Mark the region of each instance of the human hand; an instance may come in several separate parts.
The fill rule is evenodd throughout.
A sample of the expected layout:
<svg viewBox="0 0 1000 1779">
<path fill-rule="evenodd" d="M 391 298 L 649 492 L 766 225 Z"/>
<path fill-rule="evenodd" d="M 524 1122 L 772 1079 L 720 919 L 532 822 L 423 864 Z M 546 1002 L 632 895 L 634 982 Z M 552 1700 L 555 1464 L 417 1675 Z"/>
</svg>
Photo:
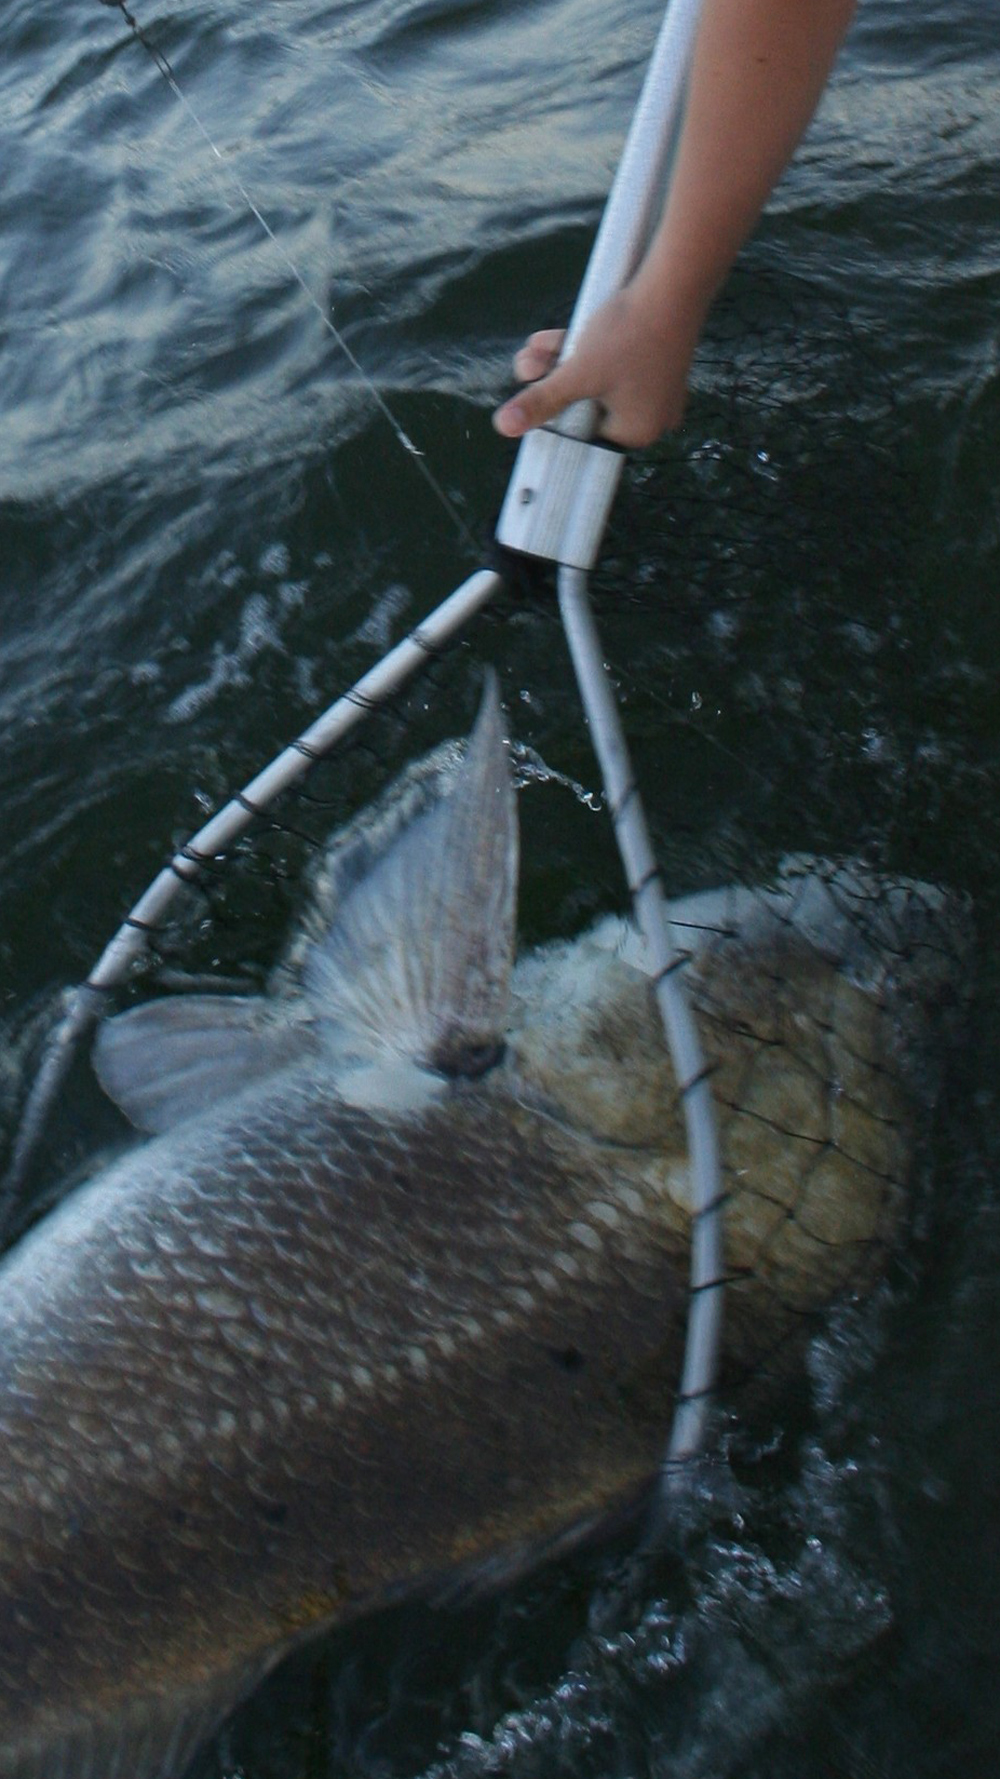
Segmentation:
<svg viewBox="0 0 1000 1779">
<path fill-rule="evenodd" d="M 697 336 L 697 326 L 665 326 L 660 303 L 647 301 L 642 289 L 632 284 L 604 304 L 585 325 L 569 357 L 558 363 L 565 335 L 563 329 L 533 333 L 514 359 L 515 376 L 527 385 L 493 414 L 493 423 L 500 435 L 514 439 L 554 418 L 572 403 L 588 398 L 597 402 L 601 410 L 600 437 L 623 446 L 646 446 L 681 421 L 686 400 L 687 375 Z"/>
<path fill-rule="evenodd" d="M 494 413 L 496 431 L 511 439 L 551 420 L 574 402 L 591 399 L 601 407 L 600 436 L 626 446 L 649 444 L 682 419 L 690 363 L 711 303 L 814 110 L 855 7 L 855 0 L 705 0 L 692 66 L 684 120 L 665 207 L 644 258 L 627 286 L 592 315 L 565 361 L 556 362 L 565 336 L 556 330 L 532 335 L 515 360 L 515 372 L 527 385 Z"/>
</svg>

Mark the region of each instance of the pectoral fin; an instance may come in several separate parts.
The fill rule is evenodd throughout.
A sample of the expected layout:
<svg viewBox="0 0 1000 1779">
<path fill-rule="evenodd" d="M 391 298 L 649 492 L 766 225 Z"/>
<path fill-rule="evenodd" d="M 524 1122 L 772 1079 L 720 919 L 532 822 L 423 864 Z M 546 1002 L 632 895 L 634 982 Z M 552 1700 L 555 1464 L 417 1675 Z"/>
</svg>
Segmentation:
<svg viewBox="0 0 1000 1779">
<path fill-rule="evenodd" d="M 491 676 L 461 770 L 449 792 L 411 822 L 342 903 L 328 936 L 312 950 L 305 981 L 334 1049 L 372 1058 L 395 1055 L 446 1073 L 478 1073 L 493 1060 L 501 1047 L 506 1023 L 514 943 L 518 844 L 515 799 L 508 767 L 496 684 Z"/>
<path fill-rule="evenodd" d="M 277 1005 L 256 997 L 171 996 L 138 1007 L 105 1022 L 97 1035 L 93 1063 L 103 1089 L 138 1129 L 158 1134 L 259 1082 L 316 1047 L 316 1035 L 305 1018 L 295 1019 L 285 1003 Z"/>
</svg>

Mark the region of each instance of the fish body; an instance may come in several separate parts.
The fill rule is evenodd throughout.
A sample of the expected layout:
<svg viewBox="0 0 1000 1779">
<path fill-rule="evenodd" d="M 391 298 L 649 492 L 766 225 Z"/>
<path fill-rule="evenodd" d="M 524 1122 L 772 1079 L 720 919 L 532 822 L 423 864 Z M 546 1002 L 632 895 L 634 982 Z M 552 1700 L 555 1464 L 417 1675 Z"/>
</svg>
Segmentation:
<svg viewBox="0 0 1000 1779">
<path fill-rule="evenodd" d="M 24 1238 L 0 1268 L 0 1777 L 16 1779 L 177 1779 L 202 1739 L 285 1650 L 322 1627 L 411 1592 L 437 1593 L 506 1573 L 641 1500 L 661 1457 L 684 1341 L 691 1196 L 682 1121 L 640 947 L 622 922 L 513 964 L 516 822 L 495 694 L 489 694 L 461 770 L 425 775 L 334 845 L 307 924 L 286 960 L 295 988 L 256 1001 L 195 996 L 152 1003 L 108 1025 L 96 1058 L 101 1079 L 152 1139 L 106 1168 Z M 729 1367 L 750 1372 L 839 1291 L 871 1281 L 898 1224 L 918 1116 L 905 1067 L 923 1012 L 901 1034 L 891 948 L 881 927 L 848 958 L 836 908 L 851 877 L 824 884 L 804 865 L 779 892 L 703 899 L 678 910 L 694 954 L 689 974 L 717 1074 L 729 1207 Z M 891 927 L 923 942 L 941 899 L 906 887 L 886 902 Z M 919 980 L 934 995 L 947 972 L 936 949 Z"/>
<path fill-rule="evenodd" d="M 3 1564 L 0 1582 L 0 1718 L 8 1745 L 19 1724 L 63 1726 L 81 1706 L 109 1721 L 136 1696 L 185 1693 L 220 1656 L 242 1671 L 307 1627 L 359 1610 L 607 1510 L 646 1478 L 664 1432 L 664 1399 L 647 1389 L 644 1413 L 621 1414 L 622 1393 L 641 1393 L 643 1365 L 659 1376 L 665 1344 L 676 1353 L 684 1303 L 673 1252 L 658 1238 L 652 1202 L 626 1210 L 578 1140 L 511 1116 L 507 1096 L 464 1085 L 400 1126 L 332 1101 L 321 1070 L 294 1069 L 213 1124 L 211 1150 L 200 1122 L 115 1166 L 24 1246 L 5 1279 L 0 1312 Z M 239 1155 L 239 1192 L 228 1170 Z"/>
</svg>

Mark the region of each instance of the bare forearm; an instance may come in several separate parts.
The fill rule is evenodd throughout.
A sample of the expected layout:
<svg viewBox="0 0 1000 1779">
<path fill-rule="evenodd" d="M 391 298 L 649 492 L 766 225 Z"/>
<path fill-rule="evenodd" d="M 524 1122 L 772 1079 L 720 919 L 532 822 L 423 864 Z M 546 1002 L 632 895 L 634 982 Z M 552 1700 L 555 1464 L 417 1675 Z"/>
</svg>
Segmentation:
<svg viewBox="0 0 1000 1779">
<path fill-rule="evenodd" d="M 855 8 L 855 0 L 705 0 L 693 62 L 688 105 L 667 206 L 635 284 L 664 300 L 681 296 L 704 312 L 742 244 L 755 225 L 766 200 L 812 116 Z"/>
<path fill-rule="evenodd" d="M 557 364 L 564 340 L 561 329 L 532 335 L 515 360 L 516 375 L 530 385 L 497 411 L 495 425 L 510 438 L 548 421 L 573 402 L 588 397 L 601 405 L 603 436 L 623 444 L 647 444 L 682 418 L 690 363 L 712 301 L 814 111 L 855 8 L 855 0 L 704 0 L 678 153 L 664 212 L 643 262 L 630 282 L 588 321 L 570 355 Z"/>
</svg>

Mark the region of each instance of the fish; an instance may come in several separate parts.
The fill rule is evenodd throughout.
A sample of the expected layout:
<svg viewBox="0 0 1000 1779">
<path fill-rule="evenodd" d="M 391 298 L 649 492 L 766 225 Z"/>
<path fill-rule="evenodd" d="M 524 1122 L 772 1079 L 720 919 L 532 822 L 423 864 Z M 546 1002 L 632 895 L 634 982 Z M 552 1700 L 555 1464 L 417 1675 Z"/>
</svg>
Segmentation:
<svg viewBox="0 0 1000 1779">
<path fill-rule="evenodd" d="M 516 958 L 518 832 L 515 794 L 497 689 L 490 681 L 469 744 L 438 749 L 333 838 L 314 871 L 307 907 L 262 995 L 163 995 L 105 1021 L 94 1047 L 97 1077 L 144 1137 L 101 1167 L 22 1237 L 0 1264 L 0 1776 L 4 1779 L 179 1779 L 201 1745 L 284 1655 L 322 1630 L 410 1595 L 445 1602 L 466 1588 L 489 1587 L 641 1507 L 657 1474 L 678 1382 L 688 1306 L 691 1185 L 681 1112 L 640 936 L 620 918 Z M 925 1062 L 958 969 L 946 892 L 809 859 L 790 859 L 770 886 L 713 891 L 671 905 L 692 999 L 713 1064 L 727 1196 L 726 1378 L 752 1378 L 789 1351 L 835 1297 L 870 1288 L 898 1238 L 929 1096 Z"/>
</svg>

